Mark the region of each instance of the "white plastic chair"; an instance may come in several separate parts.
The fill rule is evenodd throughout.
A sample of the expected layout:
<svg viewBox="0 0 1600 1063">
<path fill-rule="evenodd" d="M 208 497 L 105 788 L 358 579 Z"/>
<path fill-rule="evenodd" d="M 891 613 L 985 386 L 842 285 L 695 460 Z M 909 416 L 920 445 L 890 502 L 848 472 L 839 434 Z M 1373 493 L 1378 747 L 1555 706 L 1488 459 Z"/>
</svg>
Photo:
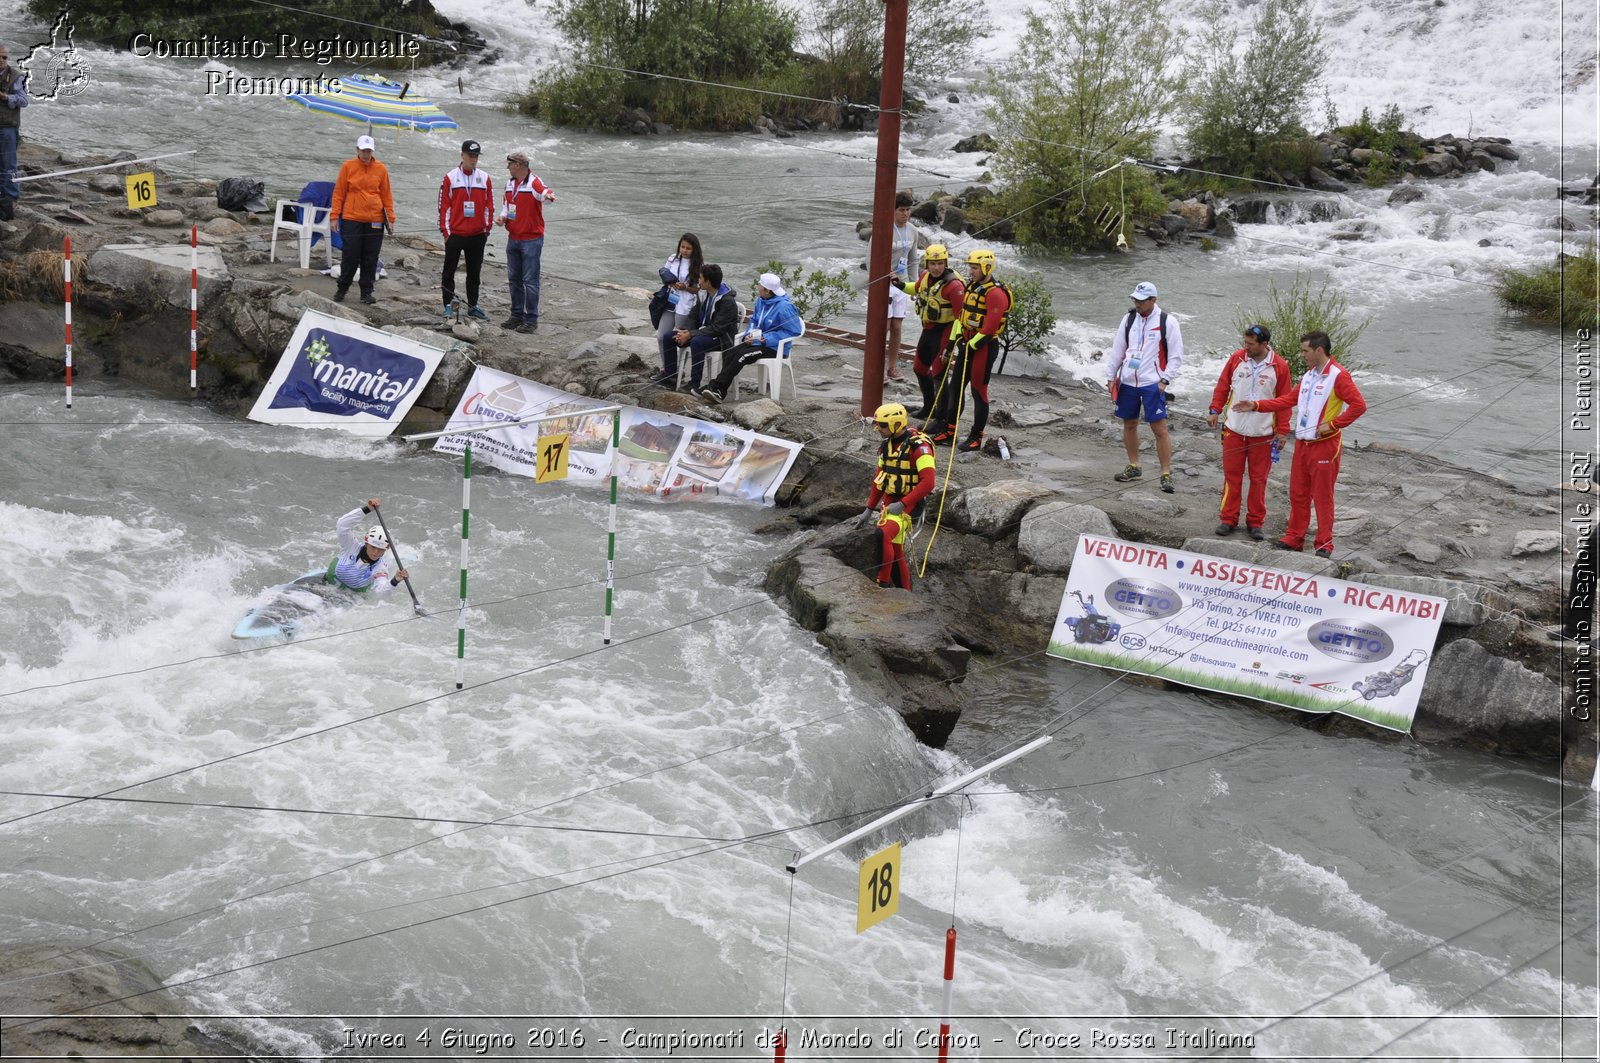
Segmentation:
<svg viewBox="0 0 1600 1063">
<path fill-rule="evenodd" d="M 331 208 L 317 206 L 313 204 L 280 199 L 276 201 L 274 223 L 269 261 L 275 261 L 279 230 L 287 230 L 298 235 L 299 264 L 302 269 L 310 269 L 313 234 L 322 234 L 329 268 L 333 268 L 334 262 L 330 218 Z"/>
<path fill-rule="evenodd" d="M 781 340 L 777 346 L 777 357 L 759 360 L 750 367 L 760 374 L 756 392 L 766 391 L 774 401 L 780 401 L 783 370 L 788 369 L 791 387 L 797 398 L 798 393 L 793 364 L 792 350 L 795 344 L 805 335 L 806 325 L 802 318 L 800 324 L 801 332 L 796 336 Z"/>
</svg>

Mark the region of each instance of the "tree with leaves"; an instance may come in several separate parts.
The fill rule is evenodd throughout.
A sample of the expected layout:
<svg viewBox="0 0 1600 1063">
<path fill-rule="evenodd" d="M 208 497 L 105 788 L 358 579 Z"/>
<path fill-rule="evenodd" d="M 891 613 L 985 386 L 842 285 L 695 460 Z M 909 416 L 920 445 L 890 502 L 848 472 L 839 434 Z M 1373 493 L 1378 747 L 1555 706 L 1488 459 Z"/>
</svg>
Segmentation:
<svg viewBox="0 0 1600 1063">
<path fill-rule="evenodd" d="M 1002 69 L 993 88 L 996 102 L 989 111 L 999 148 L 993 157 L 996 173 L 1008 181 L 1006 213 L 1015 212 L 1018 238 L 1024 243 L 1079 249 L 1114 245 L 1119 213 L 1123 230 L 1133 216 L 1159 213 L 1161 203 L 1148 176 L 1133 166 L 1095 177 L 1127 157 L 1150 157 L 1162 122 L 1173 112 L 1184 83 L 1180 38 L 1163 17 L 1161 0 L 1051 0 L 1041 11 L 1030 11 L 1015 55 Z M 1107 205 L 1109 222 L 1100 214 Z"/>
<path fill-rule="evenodd" d="M 1324 59 L 1320 29 L 1313 19 L 1310 0 L 1261 0 L 1242 35 L 1231 18 L 1225 0 L 1212 0 L 1202 14 L 1209 27 L 1191 53 L 1188 66 L 1189 91 L 1182 105 L 1187 149 L 1216 167 L 1241 176 L 1259 176 L 1293 158 L 1307 137 L 1302 122 L 1317 87 Z"/>
</svg>

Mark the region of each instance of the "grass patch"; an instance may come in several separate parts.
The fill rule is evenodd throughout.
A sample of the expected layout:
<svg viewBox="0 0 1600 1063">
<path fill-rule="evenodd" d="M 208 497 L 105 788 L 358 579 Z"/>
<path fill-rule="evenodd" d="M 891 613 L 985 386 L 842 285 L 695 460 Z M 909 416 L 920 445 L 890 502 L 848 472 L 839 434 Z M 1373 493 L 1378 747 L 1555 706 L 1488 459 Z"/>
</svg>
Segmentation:
<svg viewBox="0 0 1600 1063">
<path fill-rule="evenodd" d="M 0 297 L 7 301 L 25 301 L 35 299 L 60 301 L 64 298 L 64 254 L 53 251 L 30 251 L 0 263 Z M 77 279 L 80 284 L 85 280 L 81 275 Z"/>
<path fill-rule="evenodd" d="M 1184 685 L 1315 713 L 1335 712 L 1389 729 L 1409 734 L 1412 720 L 1404 714 L 1385 711 L 1362 699 L 1320 694 L 1304 689 L 1288 689 L 1252 679 L 1231 678 L 1176 663 L 1177 658 L 1165 662 L 1135 658 L 1122 653 L 1054 640 L 1047 647 L 1051 655 L 1098 667 L 1140 673 Z"/>
<path fill-rule="evenodd" d="M 1503 304 L 1541 324 L 1560 325 L 1570 330 L 1586 329 L 1593 330 L 1600 325 L 1600 263 L 1595 244 L 1591 243 L 1579 256 L 1562 255 L 1554 264 L 1532 272 L 1507 270 L 1498 281 L 1497 293 Z"/>
</svg>

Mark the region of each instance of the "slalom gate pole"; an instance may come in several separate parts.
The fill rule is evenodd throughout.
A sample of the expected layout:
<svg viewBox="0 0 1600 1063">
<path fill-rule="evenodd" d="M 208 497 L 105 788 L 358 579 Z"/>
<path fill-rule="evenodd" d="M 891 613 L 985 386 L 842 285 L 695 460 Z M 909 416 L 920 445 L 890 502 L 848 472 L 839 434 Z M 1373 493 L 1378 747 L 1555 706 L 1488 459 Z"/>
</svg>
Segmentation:
<svg viewBox="0 0 1600 1063">
<path fill-rule="evenodd" d="M 197 226 L 191 226 L 191 324 L 189 336 L 190 369 L 189 378 L 191 391 L 197 390 L 197 340 L 198 272 L 197 245 Z"/>
<path fill-rule="evenodd" d="M 611 641 L 614 588 L 614 573 L 618 484 L 617 468 L 620 443 L 620 409 L 613 416 L 612 450 L 610 484 L 610 496 L 608 512 L 608 550 L 606 568 L 603 632 L 603 644 L 609 645 Z"/>
<path fill-rule="evenodd" d="M 957 932 L 954 926 L 947 929 L 944 968 L 943 1004 L 938 1046 L 938 1063 L 948 1063 L 949 1049 L 951 1041 L 950 1022 L 952 1010 L 954 969 Z"/>
<path fill-rule="evenodd" d="M 458 631 L 456 686 L 458 690 L 464 686 L 464 660 L 465 656 L 468 564 L 471 460 L 470 438 L 464 442 L 463 463 L 460 584 L 457 627 Z"/>
<path fill-rule="evenodd" d="M 72 406 L 72 301 L 71 248 L 70 234 L 64 237 L 64 311 L 65 333 L 65 398 L 66 408 L 70 410 Z"/>
</svg>

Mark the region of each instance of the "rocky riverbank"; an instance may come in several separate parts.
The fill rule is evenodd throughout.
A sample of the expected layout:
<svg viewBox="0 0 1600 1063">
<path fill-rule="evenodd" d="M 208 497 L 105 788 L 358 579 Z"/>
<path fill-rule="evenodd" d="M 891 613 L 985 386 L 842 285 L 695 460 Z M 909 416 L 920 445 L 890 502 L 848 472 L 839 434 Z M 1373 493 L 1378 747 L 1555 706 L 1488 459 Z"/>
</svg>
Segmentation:
<svg viewBox="0 0 1600 1063">
<path fill-rule="evenodd" d="M 862 355 L 810 340 L 798 350 L 799 395 L 782 405 L 763 399 L 718 407 L 646 384 L 656 359 L 644 308 L 649 291 L 546 275 L 540 331 L 525 335 L 473 324 L 437 331 L 440 249 L 430 240 L 406 237 L 386 247 L 387 270 L 376 308 L 332 303 L 333 280 L 286 261 L 267 262 L 271 218 L 221 211 L 207 182 L 165 182 L 162 212 L 127 211 L 116 171 L 117 190 L 91 173 L 30 183 L 14 223 L 1 225 L 0 379 L 61 379 L 61 246 L 71 235 L 75 268 L 75 358 L 80 395 L 115 379 L 187 397 L 188 225 L 202 226 L 200 401 L 240 416 L 249 407 L 304 309 L 312 308 L 451 348 L 405 430 L 441 426 L 471 371 L 471 360 L 583 394 L 743 425 L 807 443 L 764 530 L 795 537 L 767 574 L 766 585 L 847 666 L 896 705 L 920 740 L 940 746 L 954 727 L 975 662 L 1040 652 L 1051 630 L 1078 535 L 1086 531 L 1438 595 L 1451 602 L 1428 675 L 1413 737 L 1538 758 L 1586 778 L 1595 763 L 1595 721 L 1579 724 L 1564 713 L 1569 660 L 1546 630 L 1560 619 L 1565 583 L 1577 544 L 1562 531 L 1560 484 L 1513 483 L 1384 444 L 1354 426 L 1341 477 L 1337 559 L 1285 554 L 1245 540 L 1210 538 L 1221 483 L 1219 442 L 1205 426 L 1199 390 L 1174 400 L 1176 494 L 1163 495 L 1152 481 L 1118 485 L 1109 476 L 1121 466 L 1120 427 L 1109 418 L 1106 399 L 1044 364 L 1016 354 L 993 386 L 996 407 L 986 451 L 956 456 L 938 531 L 916 594 L 879 590 L 869 576 L 869 539 L 839 526 L 864 504 L 875 441 L 857 412 Z M 1284 713 L 1304 724 L 1379 741 L 1407 741 L 1340 718 Z M 105 162 L 71 159 L 31 144 L 22 156 L 26 173 Z M 494 320 L 505 310 L 503 273 L 487 263 L 484 302 Z M 1267 531 L 1281 532 L 1286 508 L 1286 470 L 1274 478 Z M 994 450 L 998 434 L 1010 442 L 1010 461 Z M 911 401 L 910 385 L 890 395 Z"/>
</svg>

